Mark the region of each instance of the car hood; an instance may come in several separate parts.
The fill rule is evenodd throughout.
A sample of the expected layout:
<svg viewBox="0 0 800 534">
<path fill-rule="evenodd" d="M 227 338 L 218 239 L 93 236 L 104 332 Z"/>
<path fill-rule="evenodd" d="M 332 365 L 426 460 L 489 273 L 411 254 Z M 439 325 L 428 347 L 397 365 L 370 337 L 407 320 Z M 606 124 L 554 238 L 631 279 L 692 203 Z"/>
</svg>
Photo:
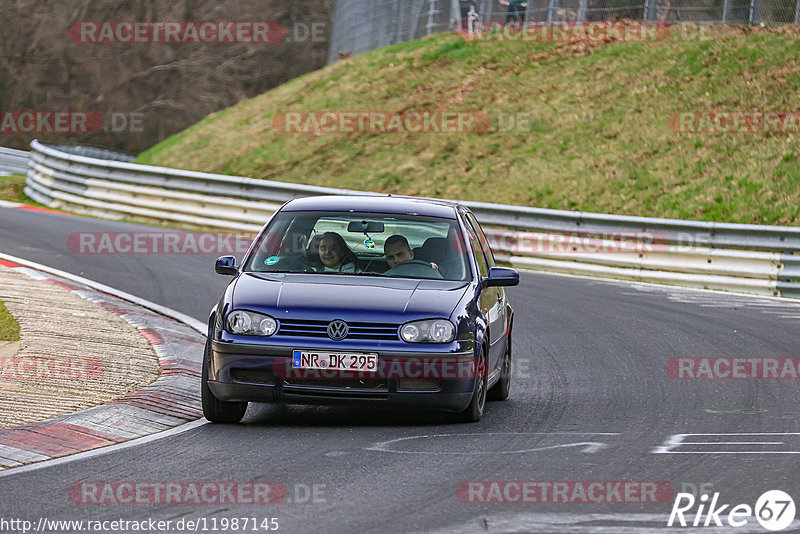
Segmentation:
<svg viewBox="0 0 800 534">
<path fill-rule="evenodd" d="M 244 273 L 237 279 L 232 298 L 232 307 L 274 314 L 280 317 L 288 316 L 327 320 L 333 317 L 366 321 L 384 321 L 401 316 L 406 320 L 418 317 L 449 317 L 467 289 L 468 283 L 452 281 L 401 279 L 359 276 L 274 273 Z"/>
</svg>

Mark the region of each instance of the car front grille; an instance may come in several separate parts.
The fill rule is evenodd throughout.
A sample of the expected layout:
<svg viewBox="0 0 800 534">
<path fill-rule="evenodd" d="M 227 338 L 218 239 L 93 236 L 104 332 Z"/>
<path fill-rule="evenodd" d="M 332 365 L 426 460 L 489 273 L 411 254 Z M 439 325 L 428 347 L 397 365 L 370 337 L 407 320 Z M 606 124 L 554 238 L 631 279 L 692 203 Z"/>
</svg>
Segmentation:
<svg viewBox="0 0 800 534">
<path fill-rule="evenodd" d="M 400 325 L 389 323 L 379 323 L 347 322 L 349 330 L 345 339 L 374 340 L 399 340 L 398 329 Z M 277 333 L 280 335 L 328 338 L 327 328 L 331 321 L 299 320 L 282 319 Z"/>
<path fill-rule="evenodd" d="M 384 379 L 292 379 L 284 379 L 284 384 L 288 386 L 300 386 L 324 388 L 333 388 L 343 390 L 388 390 L 388 382 Z"/>
</svg>

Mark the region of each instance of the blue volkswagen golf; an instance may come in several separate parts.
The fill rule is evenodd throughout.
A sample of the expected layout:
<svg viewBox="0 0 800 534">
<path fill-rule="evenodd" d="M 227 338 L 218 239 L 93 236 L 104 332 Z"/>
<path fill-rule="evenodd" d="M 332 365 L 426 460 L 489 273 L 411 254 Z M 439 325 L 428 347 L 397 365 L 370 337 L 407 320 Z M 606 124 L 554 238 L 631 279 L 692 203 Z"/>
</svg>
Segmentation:
<svg viewBox="0 0 800 534">
<path fill-rule="evenodd" d="M 234 277 L 210 315 L 202 375 L 202 404 L 205 417 L 212 422 L 231 423 L 241 420 L 249 402 L 297 404 L 352 404 L 391 405 L 448 412 L 455 422 L 475 422 L 483 416 L 486 399 L 502 400 L 508 397 L 512 367 L 511 342 L 513 311 L 502 288 L 520 283 L 516 270 L 496 266 L 490 246 L 474 215 L 465 207 L 453 202 L 389 196 L 325 196 L 291 200 L 275 213 L 253 242 L 240 267 L 232 255 L 217 259 L 215 272 Z"/>
</svg>

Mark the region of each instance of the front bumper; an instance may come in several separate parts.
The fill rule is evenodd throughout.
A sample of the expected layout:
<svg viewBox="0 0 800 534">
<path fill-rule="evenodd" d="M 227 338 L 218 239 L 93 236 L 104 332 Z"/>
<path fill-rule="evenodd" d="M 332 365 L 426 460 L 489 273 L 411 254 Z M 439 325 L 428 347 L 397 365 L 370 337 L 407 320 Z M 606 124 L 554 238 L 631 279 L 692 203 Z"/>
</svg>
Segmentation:
<svg viewBox="0 0 800 534">
<path fill-rule="evenodd" d="M 375 350 L 346 350 L 342 352 L 369 352 L 378 354 L 379 368 L 378 373 L 303 371 L 291 369 L 292 351 L 303 347 L 270 346 L 212 341 L 208 385 L 214 396 L 224 401 L 238 401 L 295 404 L 357 404 L 404 406 L 455 412 L 465 409 L 471 400 L 474 383 L 474 344 L 470 342 L 458 342 L 454 352 L 414 352 Z"/>
</svg>

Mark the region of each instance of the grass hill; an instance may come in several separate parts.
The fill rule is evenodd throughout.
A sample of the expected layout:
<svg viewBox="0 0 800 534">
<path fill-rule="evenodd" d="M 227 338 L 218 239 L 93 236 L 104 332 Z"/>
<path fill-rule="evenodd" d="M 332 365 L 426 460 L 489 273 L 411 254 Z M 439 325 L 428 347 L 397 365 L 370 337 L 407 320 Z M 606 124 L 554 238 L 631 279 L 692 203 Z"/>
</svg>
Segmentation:
<svg viewBox="0 0 800 534">
<path fill-rule="evenodd" d="M 350 57 L 210 116 L 140 155 L 137 162 L 290 182 L 405 194 L 599 212 L 749 223 L 800 225 L 800 129 L 754 133 L 676 133 L 675 113 L 697 111 L 800 111 L 800 32 L 797 28 L 683 27 L 682 38 L 666 38 L 645 42 L 534 42 L 466 41 L 451 32 Z M 491 124 L 483 133 L 295 133 L 278 129 L 285 111 L 479 111 L 488 114 Z M 502 119 L 518 112 L 529 119 L 523 130 L 504 131 Z"/>
</svg>

